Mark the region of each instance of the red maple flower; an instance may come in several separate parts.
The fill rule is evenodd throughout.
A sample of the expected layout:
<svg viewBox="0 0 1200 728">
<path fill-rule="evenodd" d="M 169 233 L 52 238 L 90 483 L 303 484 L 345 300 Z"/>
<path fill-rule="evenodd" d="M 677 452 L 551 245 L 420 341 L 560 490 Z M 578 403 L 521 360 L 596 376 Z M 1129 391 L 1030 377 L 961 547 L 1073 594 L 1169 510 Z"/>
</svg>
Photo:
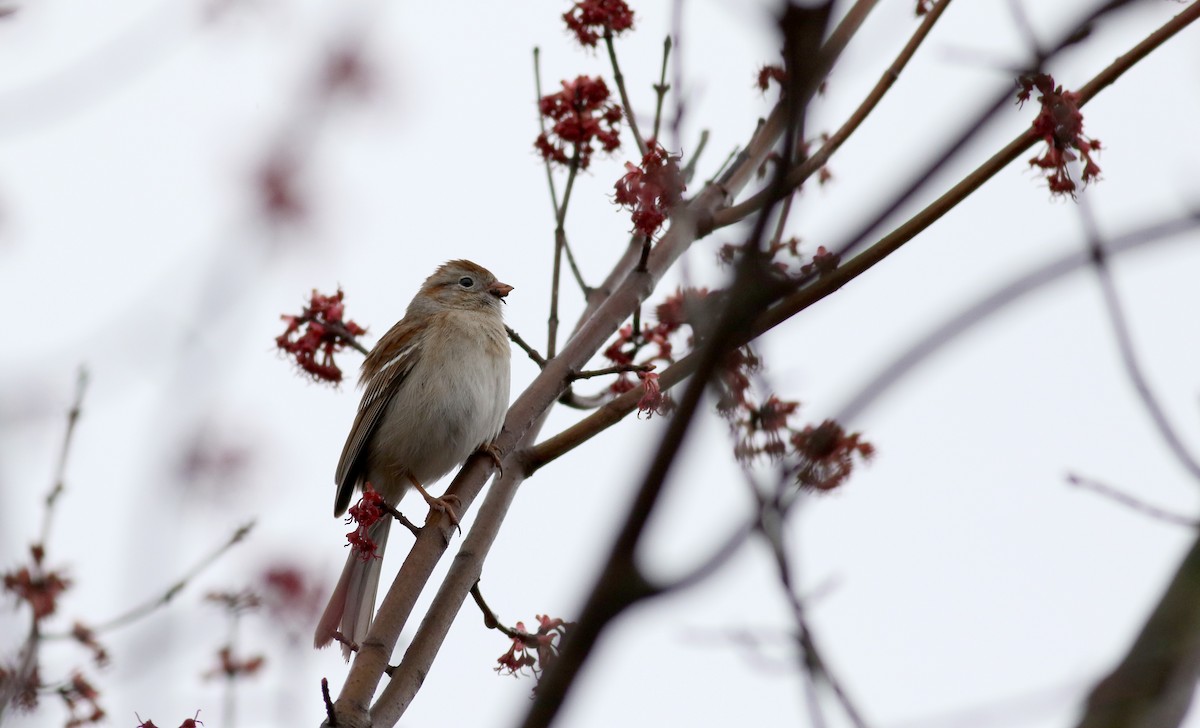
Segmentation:
<svg viewBox="0 0 1200 728">
<path fill-rule="evenodd" d="M 581 0 L 573 5 L 571 9 L 562 16 L 569 30 L 574 33 L 580 44 L 589 47 L 595 47 L 599 39 L 607 35 L 616 35 L 633 27 L 633 13 L 624 0 Z"/>
<path fill-rule="evenodd" d="M 299 316 L 285 314 L 280 317 L 286 324 L 285 332 L 276 338 L 276 347 L 291 356 L 299 367 L 316 381 L 325 381 L 337 384 L 342 380 L 343 374 L 333 358 L 335 354 L 356 343 L 356 337 L 366 334 L 366 329 L 345 318 L 344 292 L 339 288 L 335 294 L 327 296 L 313 290 L 309 301 Z"/>
<path fill-rule="evenodd" d="M 1052 195 L 1074 195 L 1077 185 L 1070 175 L 1068 163 L 1082 158 L 1084 166 L 1081 176 L 1084 184 L 1097 179 L 1101 171 L 1091 154 L 1101 149 L 1100 141 L 1086 136 L 1083 132 L 1083 117 L 1079 107 L 1080 97 L 1078 93 L 1064 90 L 1061 85 L 1056 86 L 1053 77 L 1044 73 L 1019 78 L 1020 90 L 1017 95 L 1019 106 L 1029 100 L 1035 88 L 1039 93 L 1040 110 L 1032 125 L 1033 133 L 1046 144 L 1045 152 L 1028 160 L 1031 167 L 1043 169 Z"/>
<path fill-rule="evenodd" d="M 3 574 L 3 590 L 11 592 L 20 600 L 28 603 L 32 610 L 34 619 L 41 620 L 51 615 L 57 610 L 57 598 L 71 586 L 71 581 L 56 571 L 44 572 L 39 568 L 32 572 L 28 567 L 22 567 L 16 571 Z"/>
<path fill-rule="evenodd" d="M 627 172 L 615 185 L 615 202 L 631 210 L 634 229 L 649 238 L 654 236 L 670 214 L 671 209 L 680 199 L 685 187 L 682 175 L 677 164 L 679 157 L 670 155 L 652 139 L 648 143 L 649 148 L 638 167 L 630 163 L 625 164 Z"/>
<path fill-rule="evenodd" d="M 382 506 L 384 502 L 382 496 L 367 483 L 363 489 L 362 496 L 356 504 L 348 509 L 347 523 L 358 523 L 356 530 L 346 535 L 347 540 L 358 556 L 364 561 L 381 558 L 377 551 L 378 546 L 369 535 L 369 528 L 386 515 Z"/>
<path fill-rule="evenodd" d="M 637 406 L 639 419 L 643 411 L 649 420 L 655 414 L 663 416 L 669 413 L 675 405 L 670 398 L 662 393 L 659 382 L 659 374 L 652 372 L 637 372 L 644 388 L 644 393 Z"/>
<path fill-rule="evenodd" d="M 589 166 L 594 144 L 598 143 L 605 152 L 611 152 L 619 148 L 619 123 L 623 115 L 620 107 L 609 101 L 610 91 L 602 78 L 581 76 L 572 81 L 562 81 L 562 90 L 542 97 L 539 101 L 539 113 L 553 122 L 549 131 L 538 135 L 534 145 L 545 160 L 568 166 L 576 158 L 580 170 Z"/>
<path fill-rule="evenodd" d="M 874 446 L 862 440 L 860 433 L 847 434 L 842 426 L 834 420 L 826 420 L 816 427 L 810 425 L 792 435 L 791 442 L 799 458 L 795 471 L 798 484 L 803 487 L 826 491 L 835 488 L 847 479 L 853 470 L 855 456 L 868 461 L 875 453 Z"/>
<path fill-rule="evenodd" d="M 106 717 L 106 713 L 98 704 L 100 694 L 81 673 L 75 672 L 67 683 L 58 689 L 58 693 L 68 709 L 69 717 L 65 724 L 66 728 L 77 728 L 84 725 L 103 722 Z"/>
<path fill-rule="evenodd" d="M 769 89 L 770 81 L 774 81 L 783 87 L 786 79 L 786 73 L 783 67 L 776 65 L 770 65 L 768 64 L 761 67 L 758 71 L 756 85 L 761 91 L 765 92 Z"/>
</svg>

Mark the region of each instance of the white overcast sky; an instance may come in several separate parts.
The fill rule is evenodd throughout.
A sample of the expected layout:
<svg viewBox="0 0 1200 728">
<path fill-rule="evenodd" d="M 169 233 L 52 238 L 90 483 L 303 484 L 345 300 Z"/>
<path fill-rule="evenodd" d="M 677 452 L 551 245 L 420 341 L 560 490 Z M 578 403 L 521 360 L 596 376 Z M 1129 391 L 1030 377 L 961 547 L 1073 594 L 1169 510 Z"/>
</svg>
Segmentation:
<svg viewBox="0 0 1200 728">
<path fill-rule="evenodd" d="M 221 727 L 222 685 L 203 679 L 227 633 L 223 615 L 200 599 L 207 591 L 248 586 L 266 566 L 293 562 L 331 583 L 341 565 L 343 524 L 331 517 L 332 474 L 358 393 L 305 384 L 271 348 L 281 313 L 297 310 L 309 289 L 346 289 L 350 316 L 378 334 L 394 322 L 423 278 L 448 257 L 472 258 L 515 287 L 505 315 L 531 342 L 544 343 L 552 225 L 542 166 L 535 156 L 531 48 L 541 46 L 546 90 L 580 73 L 609 75 L 604 54 L 580 50 L 560 23 L 567 3 L 412 3 L 234 2 L 214 21 L 195 3 L 136 0 L 91 4 L 45 0 L 0 23 L 0 286 L 7 308 L 0 358 L 0 569 L 13 568 L 37 532 L 77 368 L 86 363 L 92 378 L 48 552 L 75 580 L 59 619 L 97 622 L 156 595 L 242 523 L 257 518 L 256 531 L 165 610 L 107 637 L 114 665 L 92 675 L 114 725 L 134 725 L 134 711 L 166 727 L 193 715 Z M 1087 688 L 1126 648 L 1192 536 L 1065 484 L 1068 470 L 1094 476 L 1182 514 L 1197 513 L 1197 487 L 1167 454 L 1124 377 L 1094 278 L 1086 270 L 1001 312 L 930 360 L 849 426 L 865 433 L 880 455 L 837 494 L 807 501 L 790 533 L 817 636 L 832 666 L 873 726 L 1068 726 Z M 1079 214 L 1019 162 L 878 268 L 763 340 L 769 382 L 814 422 L 832 414 L 911 340 L 1021 271 L 1081 247 Z M 563 716 L 562 725 L 806 725 L 801 683 L 785 646 L 789 621 L 764 548 L 754 543 L 708 584 L 631 612 L 608 633 Z M 832 162 L 833 184 L 806 190 L 791 223 L 810 251 L 854 227 L 1011 79 L 1003 69 L 1026 59 L 1026 44 L 1005 0 L 957 0 L 874 116 Z M 483 573 L 485 595 L 504 621 L 574 615 L 660 431 L 661 422 L 626 421 L 525 483 Z M 1086 107 L 1086 131 L 1103 141 L 1104 180 L 1087 193 L 1106 236 L 1182 212 L 1200 199 L 1194 119 L 1200 118 L 1200 29 L 1190 27 Z M 752 85 L 756 68 L 777 56 L 767 1 L 695 0 L 684 4 L 681 68 L 687 115 L 672 149 L 690 153 L 701 128 L 712 135 L 698 178 L 708 178 L 770 104 Z M 1150 380 L 1185 440 L 1200 447 L 1198 331 L 1200 240 L 1195 234 L 1117 259 L 1116 276 Z M 689 442 L 649 541 L 646 558 L 656 571 L 684 568 L 750 507 L 721 422 L 706 417 Z M 492 663 L 508 646 L 466 606 L 403 725 L 510 725 L 526 707 L 532 680 L 496 676 Z M 270 620 L 251 614 L 240 625 L 239 651 L 266 653 L 265 673 L 240 686 L 237 714 L 240 726 L 314 724 L 320 720 L 319 678 L 339 686 L 346 670 L 336 650 L 309 650 L 309 624 L 290 647 Z M 834 72 L 811 121 L 814 131 L 837 127 L 917 27 L 910 0 L 882 2 Z M 600 158 L 578 183 L 567 228 L 585 271 L 595 283 L 623 248 L 629 223 L 608 198 L 626 157 Z M 1060 82 L 1075 88 L 1184 6 L 1155 0 L 1115 16 L 1050 68 Z M 309 205 L 304 225 L 271 230 L 256 210 L 252 173 L 285 136 L 302 148 L 301 184 Z M 650 115 L 670 2 L 637 5 L 637 29 L 617 44 L 638 113 Z M 332 47 L 360 46 L 372 70 L 370 95 L 317 109 L 311 102 L 314 77 Z M 197 432 L 248 457 L 238 473 L 183 487 L 177 463 Z M 1029 123 L 1036 111 L 1011 106 L 931 185 L 924 199 L 943 190 Z M 714 251 L 737 234 L 727 230 L 699 243 L 656 299 L 681 281 L 719 284 Z M 1022 3 L 1045 41 L 1090 2 Z M 68 644 L 48 644 L 43 677 L 53 680 L 87 658 Z M 0 615 L 0 656 L 11 655 L 23 622 Z M 515 353 L 513 392 L 533 378 L 534 366 Z M 52 700 L 23 726 L 60 724 Z M 397 532 L 384 572 L 393 574 L 406 547 Z M 548 434 L 579 417 L 560 410 L 549 419 Z M 565 320 L 582 306 L 567 286 Z"/>
</svg>

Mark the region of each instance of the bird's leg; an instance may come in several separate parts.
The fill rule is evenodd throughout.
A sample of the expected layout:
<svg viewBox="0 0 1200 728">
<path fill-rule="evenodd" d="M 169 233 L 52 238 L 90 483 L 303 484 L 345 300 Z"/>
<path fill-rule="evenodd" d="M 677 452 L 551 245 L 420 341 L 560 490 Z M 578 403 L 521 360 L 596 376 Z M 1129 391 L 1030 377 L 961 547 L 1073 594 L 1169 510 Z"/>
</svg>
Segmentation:
<svg viewBox="0 0 1200 728">
<path fill-rule="evenodd" d="M 501 457 L 501 452 L 495 443 L 486 443 L 479 446 L 477 452 L 483 455 L 491 460 L 501 477 L 503 477 L 503 469 Z"/>
<path fill-rule="evenodd" d="M 446 494 L 439 498 L 433 496 L 411 474 L 407 477 L 433 511 L 445 513 L 453 525 L 461 530 L 456 509 L 461 507 L 461 501 L 456 495 Z"/>
</svg>

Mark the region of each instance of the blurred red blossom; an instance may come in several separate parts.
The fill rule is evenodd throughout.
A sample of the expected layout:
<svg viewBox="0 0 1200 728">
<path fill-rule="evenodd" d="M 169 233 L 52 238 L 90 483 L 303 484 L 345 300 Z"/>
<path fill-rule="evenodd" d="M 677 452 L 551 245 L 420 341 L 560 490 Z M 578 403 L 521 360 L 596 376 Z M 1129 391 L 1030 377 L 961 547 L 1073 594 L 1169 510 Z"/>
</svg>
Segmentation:
<svg viewBox="0 0 1200 728">
<path fill-rule="evenodd" d="M 875 454 L 874 446 L 862 440 L 860 433 L 847 434 L 842 426 L 834 420 L 826 420 L 815 428 L 810 425 L 792 435 L 791 443 L 799 460 L 793 469 L 798 483 L 803 487 L 826 491 L 837 487 L 852 473 L 855 456 L 865 461 L 870 460 Z"/>
<path fill-rule="evenodd" d="M 786 79 L 786 72 L 782 66 L 766 64 L 759 69 L 757 76 L 756 85 L 761 91 L 766 92 L 769 88 L 771 80 L 783 87 Z"/>
<path fill-rule="evenodd" d="M 93 660 L 97 667 L 103 667 L 107 665 L 109 661 L 109 656 L 106 649 L 99 643 L 93 630 L 79 622 L 77 622 L 72 626 L 71 637 L 92 652 Z"/>
<path fill-rule="evenodd" d="M 344 44 L 330 51 L 326 57 L 320 84 L 322 90 L 329 93 L 345 92 L 355 97 L 364 98 L 370 95 L 373 85 L 373 73 L 361 47 L 349 44 Z"/>
<path fill-rule="evenodd" d="M 634 229 L 649 238 L 656 234 L 669 215 L 672 207 L 679 201 L 685 187 L 682 175 L 677 164 L 679 157 L 670 155 L 652 139 L 648 143 L 649 148 L 638 167 L 626 162 L 627 173 L 616 182 L 615 203 L 631 210 Z"/>
<path fill-rule="evenodd" d="M 633 13 L 624 0 L 581 0 L 573 5 L 571 9 L 562 16 L 568 28 L 583 46 L 594 47 L 600 38 L 608 34 L 615 35 L 633 28 Z"/>
<path fill-rule="evenodd" d="M 495 671 L 502 674 L 515 675 L 526 667 L 530 668 L 535 677 L 540 677 L 541 672 L 554 662 L 557 657 L 561 641 L 573 623 L 566 622 L 560 618 L 552 618 L 547 615 L 536 615 L 539 624 L 536 633 L 529 633 L 522 621 L 515 624 L 515 635 L 510 635 L 511 643 L 509 650 L 498 658 Z"/>
<path fill-rule="evenodd" d="M 57 692 L 66 705 L 69 715 L 65 724 L 66 728 L 74 728 L 88 724 L 102 722 L 106 716 L 106 712 L 98 705 L 99 693 L 80 673 L 76 672 L 66 684 L 58 688 Z"/>
<path fill-rule="evenodd" d="M 806 276 L 814 273 L 819 276 L 827 275 L 835 271 L 840 263 L 840 256 L 829 251 L 823 246 L 818 246 L 817 250 L 813 256 L 810 262 L 801 266 L 800 273 Z"/>
<path fill-rule="evenodd" d="M 205 673 L 206 678 L 220 677 L 231 678 L 236 678 L 254 675 L 259 672 L 265 663 L 265 656 L 257 655 L 246 658 L 240 658 L 234 655 L 232 647 L 226 644 L 218 652 L 218 666 Z"/>
<path fill-rule="evenodd" d="M 316 381 L 325 381 L 337 384 L 342 380 L 343 373 L 334 360 L 334 355 L 349 346 L 359 348 L 356 337 L 365 334 L 367 330 L 352 321 L 344 318 L 345 308 L 343 291 L 339 288 L 335 294 L 327 296 L 313 290 L 309 301 L 299 316 L 283 314 L 282 319 L 286 324 L 285 332 L 276 338 L 276 346 L 295 360 L 296 364 Z"/>
<path fill-rule="evenodd" d="M 51 615 L 57 610 L 57 598 L 71 586 L 71 581 L 57 571 L 44 572 L 38 565 L 32 570 L 28 567 L 21 567 L 15 571 L 4 574 L 3 581 L 4 590 L 12 593 L 20 601 L 28 603 L 32 610 L 34 619 L 41 620 Z M 41 562 L 37 555 L 38 551 L 34 549 L 35 561 Z"/>
<path fill-rule="evenodd" d="M 550 130 L 539 135 L 534 146 L 547 161 L 568 165 L 577 157 L 579 168 L 585 169 L 589 166 L 594 143 L 598 142 L 604 151 L 611 152 L 619 148 L 619 123 L 623 115 L 620 107 L 609 101 L 610 91 L 602 78 L 581 76 L 572 81 L 562 81 L 562 90 L 542 97 L 539 101 L 539 114 L 553 122 Z"/>
<path fill-rule="evenodd" d="M 1052 76 L 1044 73 L 1022 76 L 1019 80 L 1018 104 L 1022 105 L 1029 100 L 1035 88 L 1039 93 L 1038 99 L 1040 109 L 1032 124 L 1032 132 L 1046 144 L 1045 152 L 1028 160 L 1031 167 L 1043 169 L 1052 195 L 1075 195 L 1076 183 L 1071 178 L 1067 163 L 1083 158 L 1082 180 L 1085 185 L 1089 182 L 1098 179 L 1101 170 L 1092 157 L 1092 153 L 1101 150 L 1101 141 L 1088 138 L 1083 132 L 1083 117 L 1079 107 L 1080 96 L 1077 92 L 1065 91 L 1061 85 L 1056 86 Z"/>
<path fill-rule="evenodd" d="M 255 174 L 255 179 L 261 211 L 267 220 L 277 223 L 300 223 L 306 216 L 308 207 L 299 188 L 300 161 L 294 153 L 285 149 L 277 149 L 267 156 Z"/>
</svg>

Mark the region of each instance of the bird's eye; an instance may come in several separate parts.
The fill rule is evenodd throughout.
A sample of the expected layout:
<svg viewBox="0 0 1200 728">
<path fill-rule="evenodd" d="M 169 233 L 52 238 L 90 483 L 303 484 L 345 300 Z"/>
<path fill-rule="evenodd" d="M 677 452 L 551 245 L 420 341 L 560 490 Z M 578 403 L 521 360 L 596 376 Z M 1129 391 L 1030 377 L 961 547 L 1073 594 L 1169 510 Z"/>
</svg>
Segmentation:
<svg viewBox="0 0 1200 728">
<path fill-rule="evenodd" d="M 470 277 L 462 277 L 459 281 L 460 285 L 465 288 L 471 288 L 474 284 L 474 280 Z"/>
</svg>

